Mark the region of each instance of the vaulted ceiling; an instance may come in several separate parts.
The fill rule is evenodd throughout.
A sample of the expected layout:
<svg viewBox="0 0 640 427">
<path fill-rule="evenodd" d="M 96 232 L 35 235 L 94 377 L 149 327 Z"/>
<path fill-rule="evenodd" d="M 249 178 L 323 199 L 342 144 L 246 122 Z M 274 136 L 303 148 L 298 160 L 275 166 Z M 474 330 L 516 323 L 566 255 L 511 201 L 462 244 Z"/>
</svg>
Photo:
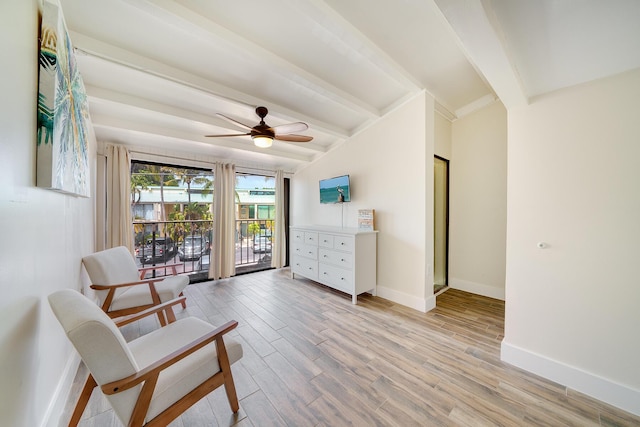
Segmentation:
<svg viewBox="0 0 640 427">
<path fill-rule="evenodd" d="M 142 150 L 202 155 L 233 161 L 240 165 L 293 171 L 347 140 L 423 90 L 435 96 L 437 112 L 452 121 L 499 98 L 508 108 L 529 102 L 531 98 L 551 91 L 640 67 L 640 2 L 631 0 L 335 0 L 59 0 L 76 50 L 77 59 L 89 97 L 92 122 L 99 140 L 117 142 Z M 306 122 L 310 128 L 302 134 L 314 137 L 310 143 L 276 141 L 269 149 L 256 148 L 249 137 L 207 138 L 207 134 L 241 133 L 245 130 L 215 115 L 221 113 L 251 126 L 259 123 L 254 107 L 265 106 L 270 110 L 265 122 L 272 126 L 298 121 Z"/>
</svg>

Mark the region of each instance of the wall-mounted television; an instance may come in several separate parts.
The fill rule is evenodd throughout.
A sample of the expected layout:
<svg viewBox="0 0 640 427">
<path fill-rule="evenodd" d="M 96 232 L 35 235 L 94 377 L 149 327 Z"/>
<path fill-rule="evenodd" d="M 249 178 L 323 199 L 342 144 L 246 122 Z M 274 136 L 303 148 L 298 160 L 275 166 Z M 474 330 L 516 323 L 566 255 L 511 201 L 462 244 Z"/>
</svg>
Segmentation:
<svg viewBox="0 0 640 427">
<path fill-rule="evenodd" d="M 326 179 L 319 180 L 320 194 L 320 203 L 327 204 L 347 202 L 351 202 L 351 192 L 349 175 L 340 176 Z"/>
</svg>

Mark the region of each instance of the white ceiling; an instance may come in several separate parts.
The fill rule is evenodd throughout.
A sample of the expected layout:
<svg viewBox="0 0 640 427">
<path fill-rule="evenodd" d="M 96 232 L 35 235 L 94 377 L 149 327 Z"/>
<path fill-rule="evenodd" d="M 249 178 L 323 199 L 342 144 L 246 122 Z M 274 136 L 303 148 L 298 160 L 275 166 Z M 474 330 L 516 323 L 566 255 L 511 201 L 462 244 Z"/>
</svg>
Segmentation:
<svg viewBox="0 0 640 427">
<path fill-rule="evenodd" d="M 640 0 L 328 0 L 59 0 L 74 44 L 78 62 L 89 96 L 91 117 L 99 140 L 118 142 L 144 151 L 181 153 L 227 159 L 244 166 L 294 171 L 341 143 L 425 89 L 435 97 L 438 111 L 452 121 L 500 97 L 508 108 L 553 90 L 640 67 Z M 260 104 L 270 109 L 266 121 L 271 126 L 297 121 L 307 122 L 311 128 L 302 134 L 313 136 L 312 143 L 275 142 L 270 149 L 255 148 L 249 137 L 205 138 L 204 134 L 237 133 L 242 130 L 215 116 L 219 112 L 252 126 L 260 121 L 253 110 Z"/>
</svg>

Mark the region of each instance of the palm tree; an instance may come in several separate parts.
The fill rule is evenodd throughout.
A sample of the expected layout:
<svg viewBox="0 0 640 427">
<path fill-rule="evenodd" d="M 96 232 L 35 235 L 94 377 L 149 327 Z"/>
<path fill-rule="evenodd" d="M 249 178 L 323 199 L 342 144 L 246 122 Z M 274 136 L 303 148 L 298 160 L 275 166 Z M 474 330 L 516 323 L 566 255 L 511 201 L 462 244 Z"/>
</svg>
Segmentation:
<svg viewBox="0 0 640 427">
<path fill-rule="evenodd" d="M 199 204 L 191 201 L 191 185 L 196 184 L 200 186 L 203 198 L 212 193 L 213 181 L 206 171 L 162 165 L 138 163 L 133 163 L 132 168 L 132 187 L 133 203 L 136 203 L 135 194 L 139 197 L 142 190 L 156 185 L 160 187 L 160 216 L 159 220 L 167 233 L 175 239 L 186 232 L 191 232 L 194 224 L 187 221 L 196 220 L 211 220 L 212 215 L 208 206 Z M 185 184 L 187 187 L 188 201 L 187 205 L 172 205 L 173 208 L 167 216 L 168 209 L 165 205 L 164 187 L 177 187 Z M 172 222 L 167 223 L 167 218 Z M 198 222 L 196 227 L 201 227 Z M 207 229 L 212 228 L 208 224 Z"/>
<path fill-rule="evenodd" d="M 173 168 L 161 165 L 137 163 L 132 164 L 132 181 L 134 180 L 134 176 L 145 177 L 144 179 L 148 182 L 146 189 L 150 185 L 159 185 L 160 189 L 160 221 L 165 221 L 166 219 L 165 203 L 164 198 L 164 186 L 179 186 L 179 181 L 175 179 L 173 172 Z"/>
<path fill-rule="evenodd" d="M 151 184 L 153 186 L 153 182 L 147 174 L 132 173 L 130 183 L 131 190 L 132 204 L 137 204 L 140 200 L 142 190 L 147 190 Z"/>
<path fill-rule="evenodd" d="M 211 173 L 200 170 L 176 168 L 171 170 L 176 178 L 176 179 L 187 185 L 188 204 L 191 204 L 191 183 L 195 184 L 202 185 L 202 191 L 201 196 L 204 198 L 213 191 L 211 190 L 213 183 L 210 177 Z"/>
</svg>

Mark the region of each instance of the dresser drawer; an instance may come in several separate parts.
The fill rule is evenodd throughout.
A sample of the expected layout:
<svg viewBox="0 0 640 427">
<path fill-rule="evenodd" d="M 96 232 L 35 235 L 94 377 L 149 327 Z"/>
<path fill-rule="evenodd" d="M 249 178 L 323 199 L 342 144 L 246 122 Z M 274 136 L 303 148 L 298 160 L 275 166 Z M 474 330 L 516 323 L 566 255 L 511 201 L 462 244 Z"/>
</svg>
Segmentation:
<svg viewBox="0 0 640 427">
<path fill-rule="evenodd" d="M 318 260 L 318 248 L 310 245 L 303 244 L 301 245 L 295 245 L 293 248 L 293 254 L 296 256 L 302 257 L 314 260 Z"/>
<path fill-rule="evenodd" d="M 352 271 L 347 270 L 324 264 L 319 264 L 318 271 L 318 276 L 320 281 L 327 284 L 336 289 L 344 292 L 351 293 L 353 292 L 354 288 L 352 279 L 353 275 Z"/>
<path fill-rule="evenodd" d="M 317 246 L 318 244 L 318 233 L 316 232 L 310 232 L 306 231 L 305 233 L 304 231 L 304 236 L 305 244 Z"/>
<path fill-rule="evenodd" d="M 342 251 L 353 252 L 355 244 L 354 243 L 354 238 L 349 236 L 334 236 L 334 248 Z"/>
<path fill-rule="evenodd" d="M 312 260 L 305 258 L 294 256 L 291 263 L 291 269 L 293 273 L 296 273 L 313 280 L 318 280 L 318 265 L 317 261 Z"/>
<path fill-rule="evenodd" d="M 334 246 L 334 236 L 329 234 L 324 234 L 320 233 L 319 236 L 319 247 L 329 248 L 333 248 Z"/>
<path fill-rule="evenodd" d="M 321 248 L 320 247 L 318 255 L 318 260 L 324 263 L 328 263 L 347 269 L 352 269 L 353 265 L 353 254 L 349 252 L 342 252 Z"/>
<path fill-rule="evenodd" d="M 301 245 L 305 243 L 305 239 L 304 238 L 305 232 L 301 230 L 298 230 L 294 229 L 293 231 L 292 229 L 291 239 L 292 243 L 299 244 Z"/>
</svg>

